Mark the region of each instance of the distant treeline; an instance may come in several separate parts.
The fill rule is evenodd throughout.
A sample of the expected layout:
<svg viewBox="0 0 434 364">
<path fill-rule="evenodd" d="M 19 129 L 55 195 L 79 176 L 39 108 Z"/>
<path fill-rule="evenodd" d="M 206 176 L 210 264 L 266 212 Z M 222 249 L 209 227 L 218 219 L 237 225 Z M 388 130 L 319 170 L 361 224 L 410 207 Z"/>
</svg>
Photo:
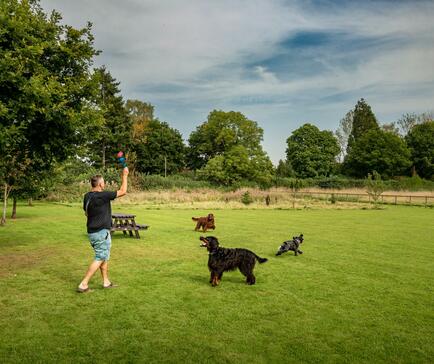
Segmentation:
<svg viewBox="0 0 434 364">
<path fill-rule="evenodd" d="M 189 183 L 230 187 L 252 184 L 262 187 L 273 186 L 286 179 L 333 178 L 340 176 L 364 178 L 375 170 L 386 180 L 402 176 L 417 176 L 429 180 L 434 178 L 434 123 L 432 114 L 406 114 L 394 123 L 380 125 L 369 105 L 362 98 L 342 119 L 336 132 L 320 130 L 312 124 L 305 124 L 288 135 L 286 155 L 275 168 L 262 147 L 263 131 L 258 122 L 250 120 L 240 112 L 212 110 L 205 121 L 200 121 L 185 143 L 179 131 L 154 116 L 154 107 L 149 103 L 139 100 L 123 100 L 119 84 L 105 67 L 93 68 L 93 62 L 99 51 L 95 49 L 91 24 L 80 30 L 61 23 L 61 14 L 56 12 L 46 15 L 37 1 L 0 1 L 2 28 L 0 35 L 0 178 L 3 189 L 3 221 L 4 223 L 7 198 L 34 198 L 45 194 L 52 181 L 63 179 L 57 175 L 76 168 L 72 179 L 89 169 L 98 170 L 108 177 L 116 163 L 115 156 L 120 149 L 126 153 L 132 176 L 143 180 L 143 188 L 157 178 L 146 175 L 166 176 L 185 174 L 194 176 Z"/>
</svg>

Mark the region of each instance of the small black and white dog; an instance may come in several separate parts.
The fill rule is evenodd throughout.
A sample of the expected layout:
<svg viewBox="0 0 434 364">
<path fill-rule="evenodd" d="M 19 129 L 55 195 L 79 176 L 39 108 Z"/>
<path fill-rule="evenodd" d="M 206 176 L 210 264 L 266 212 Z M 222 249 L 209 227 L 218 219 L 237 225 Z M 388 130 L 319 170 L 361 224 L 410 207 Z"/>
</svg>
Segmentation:
<svg viewBox="0 0 434 364">
<path fill-rule="evenodd" d="M 279 248 L 276 254 L 276 256 L 278 256 L 286 252 L 290 251 L 294 251 L 295 256 L 296 256 L 303 253 L 299 248 L 299 247 L 303 242 L 304 241 L 303 234 L 299 234 L 301 235 L 297 237 L 295 237 L 294 236 L 292 240 L 285 241 Z"/>
</svg>

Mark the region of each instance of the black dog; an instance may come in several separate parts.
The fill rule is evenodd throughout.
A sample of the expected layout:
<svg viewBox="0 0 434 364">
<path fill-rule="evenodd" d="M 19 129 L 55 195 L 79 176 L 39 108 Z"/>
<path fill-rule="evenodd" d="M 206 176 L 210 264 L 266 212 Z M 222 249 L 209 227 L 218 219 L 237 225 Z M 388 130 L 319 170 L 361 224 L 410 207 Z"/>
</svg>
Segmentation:
<svg viewBox="0 0 434 364">
<path fill-rule="evenodd" d="M 303 253 L 299 248 L 299 247 L 303 242 L 304 241 L 303 234 L 301 234 L 301 235 L 297 237 L 293 237 L 293 239 L 291 240 L 286 241 L 280 246 L 278 251 L 275 256 L 278 256 L 288 251 L 294 251 L 295 255 L 296 256 Z"/>
<path fill-rule="evenodd" d="M 201 247 L 206 247 L 209 253 L 208 267 L 211 273 L 210 283 L 214 286 L 218 285 L 222 277 L 224 271 L 235 270 L 237 267 L 243 275 L 247 277 L 246 282 L 248 285 L 254 285 L 256 280 L 253 271 L 257 259 L 261 263 L 267 262 L 267 258 L 261 258 L 251 251 L 246 249 L 239 248 L 231 249 L 219 247 L 219 243 L 216 237 L 209 236 L 207 237 L 199 237 L 202 242 Z"/>
</svg>

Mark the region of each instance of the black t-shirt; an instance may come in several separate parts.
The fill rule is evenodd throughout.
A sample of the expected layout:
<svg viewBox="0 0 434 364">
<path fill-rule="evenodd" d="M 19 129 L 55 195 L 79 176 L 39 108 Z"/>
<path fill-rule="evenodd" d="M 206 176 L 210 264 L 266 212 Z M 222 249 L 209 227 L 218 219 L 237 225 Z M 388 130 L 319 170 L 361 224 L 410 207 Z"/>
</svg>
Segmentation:
<svg viewBox="0 0 434 364">
<path fill-rule="evenodd" d="M 97 232 L 103 229 L 110 229 L 112 220 L 111 219 L 111 206 L 110 201 L 115 199 L 118 193 L 114 191 L 103 191 L 101 192 L 89 192 L 85 194 L 83 204 L 83 208 L 86 212 L 86 204 L 87 206 L 87 232 L 92 233 Z"/>
</svg>

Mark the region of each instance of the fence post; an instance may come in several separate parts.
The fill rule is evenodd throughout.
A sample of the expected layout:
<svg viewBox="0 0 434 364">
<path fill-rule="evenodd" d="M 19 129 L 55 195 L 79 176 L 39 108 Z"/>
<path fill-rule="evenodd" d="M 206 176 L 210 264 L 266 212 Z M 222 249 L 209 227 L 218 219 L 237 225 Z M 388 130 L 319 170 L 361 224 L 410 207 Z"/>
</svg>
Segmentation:
<svg viewBox="0 0 434 364">
<path fill-rule="evenodd" d="M 395 201 L 395 205 L 397 205 L 397 195 L 394 196 Z"/>
<path fill-rule="evenodd" d="M 428 198 L 429 197 L 425 196 L 425 207 L 427 207 L 427 202 Z"/>
<path fill-rule="evenodd" d="M 410 205 L 412 201 L 412 197 L 410 194 L 409 199 L 409 200 Z"/>
</svg>

